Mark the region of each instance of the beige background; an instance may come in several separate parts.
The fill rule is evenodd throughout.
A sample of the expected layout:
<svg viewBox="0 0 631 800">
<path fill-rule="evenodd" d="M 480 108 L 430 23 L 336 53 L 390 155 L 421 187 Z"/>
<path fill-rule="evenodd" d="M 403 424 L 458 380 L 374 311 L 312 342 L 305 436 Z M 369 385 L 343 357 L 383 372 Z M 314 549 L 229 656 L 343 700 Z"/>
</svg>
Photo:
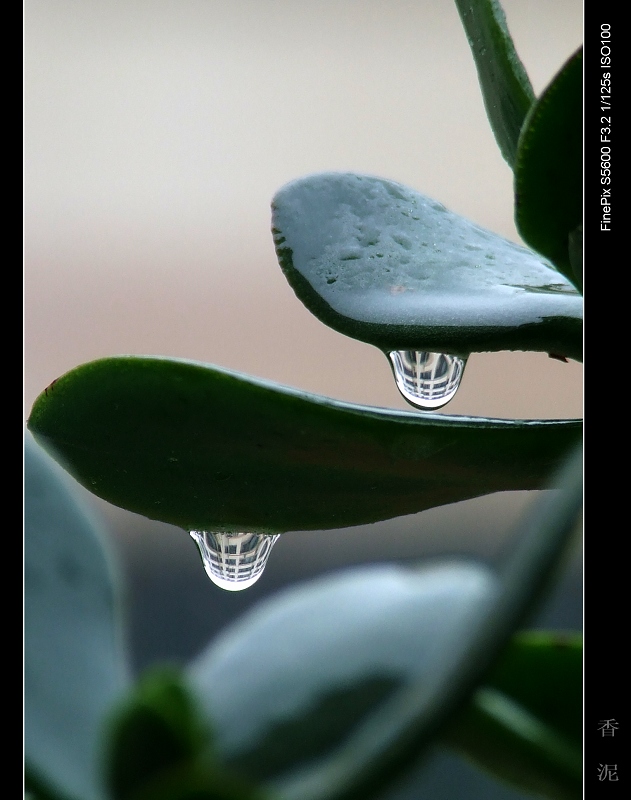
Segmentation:
<svg viewBox="0 0 631 800">
<path fill-rule="evenodd" d="M 285 282 L 276 261 L 270 233 L 269 201 L 277 189 L 295 177 L 323 170 L 355 170 L 401 181 L 502 235 L 518 240 L 512 220 L 511 173 L 499 154 L 487 122 L 468 45 L 452 0 L 350 0 L 324 1 L 222 0 L 26 1 L 26 407 L 51 380 L 82 362 L 117 353 L 157 354 L 196 358 L 342 399 L 406 409 L 395 390 L 386 360 L 379 351 L 328 330 L 304 309 Z M 508 417 L 581 416 L 580 366 L 559 364 L 543 355 L 486 355 L 471 358 L 460 393 L 445 412 Z M 576 0 L 511 0 L 503 5 L 518 48 L 538 92 L 582 39 L 582 5 Z"/>
<path fill-rule="evenodd" d="M 340 399 L 408 409 L 398 395 L 385 357 L 374 348 L 346 338 L 323 326 L 296 299 L 277 266 L 270 231 L 270 198 L 286 181 L 323 170 L 354 170 L 397 180 L 433 197 L 485 227 L 518 241 L 512 219 L 511 172 L 500 156 L 485 115 L 470 51 L 452 0 L 29 0 L 25 3 L 25 416 L 38 393 L 58 376 L 82 362 L 117 353 L 155 354 L 198 359 Z M 538 353 L 472 355 L 457 397 L 443 412 L 504 417 L 576 418 L 582 411 L 582 370 L 577 363 L 564 364 Z M 378 545 L 386 536 L 391 557 L 400 558 L 450 547 L 449 531 L 462 525 L 462 506 L 472 542 L 503 531 L 526 501 L 522 493 L 463 504 L 336 539 L 335 548 L 351 562 L 384 556 Z M 583 39 L 581 0 L 504 0 L 508 23 L 537 93 Z M 145 565 L 164 548 L 194 556 L 189 538 L 99 504 L 121 536 L 142 550 Z M 316 571 L 330 563 L 324 535 L 284 538 L 275 549 L 276 568 L 299 561 Z"/>
</svg>

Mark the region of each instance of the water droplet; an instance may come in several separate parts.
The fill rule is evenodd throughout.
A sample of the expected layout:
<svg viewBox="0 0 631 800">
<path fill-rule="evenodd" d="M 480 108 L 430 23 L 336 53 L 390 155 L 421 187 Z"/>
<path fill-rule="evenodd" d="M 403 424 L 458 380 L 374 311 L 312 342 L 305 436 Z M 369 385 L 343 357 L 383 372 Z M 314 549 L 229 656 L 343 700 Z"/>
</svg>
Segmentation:
<svg viewBox="0 0 631 800">
<path fill-rule="evenodd" d="M 411 404 L 424 410 L 435 410 L 447 404 L 455 395 L 460 384 L 467 358 L 447 354 L 408 350 L 409 351 L 393 351 L 388 354 L 393 370 L 397 387 L 404 398 Z"/>
<path fill-rule="evenodd" d="M 230 591 L 239 591 L 249 588 L 259 579 L 265 567 L 271 550 L 279 535 L 271 535 L 248 533 L 232 533 L 197 531 L 193 530 L 189 533 L 198 546 L 206 572 L 212 582 L 221 588 Z"/>
</svg>

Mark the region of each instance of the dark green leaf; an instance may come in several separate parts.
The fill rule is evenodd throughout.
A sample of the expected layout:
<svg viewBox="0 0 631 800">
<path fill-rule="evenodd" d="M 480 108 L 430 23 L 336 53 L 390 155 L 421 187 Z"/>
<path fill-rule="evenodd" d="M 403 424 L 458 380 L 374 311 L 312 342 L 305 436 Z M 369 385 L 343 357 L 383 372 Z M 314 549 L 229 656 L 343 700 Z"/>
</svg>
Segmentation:
<svg viewBox="0 0 631 800">
<path fill-rule="evenodd" d="M 582 222 L 583 192 L 583 62 L 581 47 L 566 63 L 529 112 L 520 138 L 515 169 L 515 219 L 518 230 L 527 244 L 553 262 L 566 277 L 579 285 L 569 252 L 569 237 Z"/>
<path fill-rule="evenodd" d="M 385 519 L 497 491 L 540 488 L 570 446 L 581 437 L 581 421 L 512 421 L 397 412 L 336 402 L 197 363 L 159 358 L 126 356 L 95 361 L 79 367 L 59 379 L 36 400 L 28 423 L 31 431 L 87 489 L 120 507 L 188 529 L 270 532 L 342 527 Z"/>
<path fill-rule="evenodd" d="M 564 800 L 581 797 L 582 780 L 582 687 L 583 681 L 581 636 L 538 632 L 527 632 L 514 637 L 499 663 L 485 682 L 485 687 L 475 693 L 470 704 L 447 734 L 447 741 L 470 758 L 520 789 Z"/>
<path fill-rule="evenodd" d="M 287 279 L 301 301 L 321 321 L 344 334 L 388 350 L 415 350 L 466 355 L 474 351 L 529 350 L 550 352 L 582 359 L 582 300 L 574 287 L 550 264 L 536 254 L 479 227 L 436 202 L 400 184 L 368 176 L 332 172 L 296 180 L 279 191 L 273 200 L 273 228 L 278 259 Z"/>
<path fill-rule="evenodd" d="M 504 694 L 491 689 L 481 689 L 476 692 L 475 699 L 459 723 L 455 742 L 461 752 L 503 780 L 522 791 L 557 800 L 579 800 L 582 796 L 582 759 L 581 748 L 576 746 Z"/>
<path fill-rule="evenodd" d="M 552 726 L 576 745 L 581 746 L 583 735 L 582 697 L 583 687 L 583 658 L 582 635 L 574 633 L 539 631 L 524 631 L 515 636 L 502 656 L 501 660 L 489 676 L 485 684 L 509 696 L 547 724 Z"/>
<path fill-rule="evenodd" d="M 26 441 L 25 465 L 25 755 L 28 785 L 33 785 L 39 795 L 86 800 L 94 800 L 105 796 L 100 781 L 100 740 L 103 721 L 111 704 L 122 694 L 129 680 L 120 638 L 117 590 L 111 565 L 94 521 L 75 496 L 75 490 L 65 473 L 29 436 Z"/>
<path fill-rule="evenodd" d="M 110 725 L 111 729 L 108 741 L 107 776 L 108 787 L 113 798 L 123 800 L 131 796 L 147 782 L 184 761 L 193 759 L 208 743 L 209 737 L 197 717 L 194 704 L 175 672 L 170 670 L 160 669 L 147 674 L 135 689 L 133 694 L 117 712 Z"/>
<path fill-rule="evenodd" d="M 226 772 L 213 757 L 210 732 L 198 711 L 196 701 L 176 669 L 158 666 L 146 674 L 110 719 L 106 768 L 108 787 L 112 800 L 255 800 L 263 795 L 240 779 Z"/>
<path fill-rule="evenodd" d="M 526 72 L 517 54 L 507 26 L 504 13 L 497 0 L 455 0 L 474 57 L 488 118 L 503 157 L 510 166 L 514 166 L 518 139 L 524 119 L 534 99 L 534 94 Z"/>
<path fill-rule="evenodd" d="M 574 281 L 578 288 L 582 291 L 583 287 L 583 226 L 579 225 L 577 228 L 570 232 L 568 239 L 569 249 L 569 259 L 573 274 Z"/>
</svg>

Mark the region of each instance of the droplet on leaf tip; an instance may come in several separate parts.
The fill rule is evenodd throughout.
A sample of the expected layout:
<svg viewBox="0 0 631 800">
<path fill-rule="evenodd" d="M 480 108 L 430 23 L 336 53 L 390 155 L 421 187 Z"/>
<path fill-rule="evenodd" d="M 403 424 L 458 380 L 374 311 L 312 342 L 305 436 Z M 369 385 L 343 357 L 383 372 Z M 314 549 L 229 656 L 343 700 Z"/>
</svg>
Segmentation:
<svg viewBox="0 0 631 800">
<path fill-rule="evenodd" d="M 422 351 L 406 350 L 408 351 L 391 351 L 388 355 L 393 371 L 397 388 L 406 401 L 420 409 L 430 411 L 443 407 L 454 397 L 459 387 L 466 363 L 466 359 L 459 356 Z"/>
<path fill-rule="evenodd" d="M 279 535 L 272 535 L 248 533 L 229 533 L 191 530 L 190 534 L 198 547 L 206 573 L 214 584 L 227 591 L 239 591 L 249 588 L 259 579 L 266 565 L 271 550 Z"/>
</svg>

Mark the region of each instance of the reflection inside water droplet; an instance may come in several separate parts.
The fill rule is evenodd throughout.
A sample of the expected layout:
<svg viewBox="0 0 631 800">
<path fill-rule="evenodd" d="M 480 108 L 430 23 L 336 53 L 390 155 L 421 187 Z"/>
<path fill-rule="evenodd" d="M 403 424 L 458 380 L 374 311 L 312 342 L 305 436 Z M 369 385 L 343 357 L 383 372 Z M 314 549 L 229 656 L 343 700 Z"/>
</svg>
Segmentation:
<svg viewBox="0 0 631 800">
<path fill-rule="evenodd" d="M 191 536 L 198 546 L 206 572 L 212 582 L 221 588 L 230 591 L 239 591 L 250 587 L 259 579 L 265 567 L 271 550 L 279 535 L 266 535 L 250 533 L 232 533 L 197 531 L 190 531 Z"/>
<path fill-rule="evenodd" d="M 408 350 L 409 351 L 391 351 L 388 356 L 392 366 L 397 387 L 404 398 L 411 404 L 424 410 L 435 410 L 447 404 L 455 395 L 460 384 L 467 358 L 447 354 Z"/>
</svg>

